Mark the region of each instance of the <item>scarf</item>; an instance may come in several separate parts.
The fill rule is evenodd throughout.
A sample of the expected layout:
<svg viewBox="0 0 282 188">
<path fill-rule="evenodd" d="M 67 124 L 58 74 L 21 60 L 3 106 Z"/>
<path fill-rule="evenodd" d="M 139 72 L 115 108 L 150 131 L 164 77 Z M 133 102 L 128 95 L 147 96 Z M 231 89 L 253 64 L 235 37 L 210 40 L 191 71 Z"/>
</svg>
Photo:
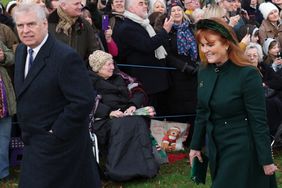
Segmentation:
<svg viewBox="0 0 282 188">
<path fill-rule="evenodd" d="M 191 60 L 196 61 L 198 58 L 198 47 L 195 39 L 194 36 L 190 30 L 189 26 L 189 22 L 186 21 L 179 25 L 174 24 L 173 27 L 177 32 L 177 42 L 178 54 L 183 55 L 190 56 L 191 58 Z"/>
<path fill-rule="evenodd" d="M 72 25 L 76 22 L 77 18 L 76 16 L 76 18 L 72 18 L 67 15 L 66 14 L 62 9 L 60 6 L 58 6 L 57 11 L 58 15 L 60 19 L 59 22 L 56 27 L 56 32 L 58 33 L 62 31 L 68 36 L 70 36 L 72 32 Z"/>
<path fill-rule="evenodd" d="M 132 13 L 128 11 L 125 11 L 124 14 L 124 16 L 133 21 L 141 25 L 148 33 L 150 37 L 152 37 L 156 35 L 156 33 L 152 26 L 151 27 L 149 19 L 143 19 L 135 14 Z M 164 59 L 166 57 L 167 53 L 163 46 L 162 45 L 156 49 L 155 52 L 155 57 L 158 59 Z"/>
<path fill-rule="evenodd" d="M 7 116 L 8 115 L 8 111 L 7 98 L 5 89 L 4 80 L 3 82 L 2 78 L 0 74 L 0 119 L 1 119 Z"/>
</svg>

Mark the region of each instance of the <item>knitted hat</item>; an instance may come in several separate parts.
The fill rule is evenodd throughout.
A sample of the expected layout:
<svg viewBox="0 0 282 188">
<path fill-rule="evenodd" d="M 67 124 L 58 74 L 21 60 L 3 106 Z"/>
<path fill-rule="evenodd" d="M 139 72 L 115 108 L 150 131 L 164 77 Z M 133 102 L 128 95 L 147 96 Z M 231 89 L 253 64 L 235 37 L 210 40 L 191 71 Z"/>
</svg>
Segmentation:
<svg viewBox="0 0 282 188">
<path fill-rule="evenodd" d="M 93 52 L 89 57 L 89 64 L 93 71 L 97 72 L 104 66 L 107 61 L 113 61 L 112 56 L 111 54 L 105 52 L 100 50 L 97 50 Z"/>
<path fill-rule="evenodd" d="M 6 6 L 6 12 L 10 14 L 11 14 L 11 10 L 17 5 L 17 1 L 13 0 L 9 2 Z"/>
<path fill-rule="evenodd" d="M 276 40 L 272 38 L 268 38 L 264 41 L 263 46 L 263 51 L 265 55 L 268 55 L 269 48 L 270 44 L 274 41 L 276 41 Z"/>
<path fill-rule="evenodd" d="M 184 6 L 183 5 L 180 1 L 181 0 L 171 0 L 171 4 L 169 5 L 169 9 L 170 9 L 175 6 L 179 6 L 180 7 L 184 10 Z"/>
<path fill-rule="evenodd" d="M 264 19 L 268 19 L 267 18 L 271 11 L 276 10 L 278 11 L 278 9 L 275 5 L 270 2 L 263 2 L 265 3 L 261 3 L 259 7 L 260 12 L 262 13 Z"/>
</svg>

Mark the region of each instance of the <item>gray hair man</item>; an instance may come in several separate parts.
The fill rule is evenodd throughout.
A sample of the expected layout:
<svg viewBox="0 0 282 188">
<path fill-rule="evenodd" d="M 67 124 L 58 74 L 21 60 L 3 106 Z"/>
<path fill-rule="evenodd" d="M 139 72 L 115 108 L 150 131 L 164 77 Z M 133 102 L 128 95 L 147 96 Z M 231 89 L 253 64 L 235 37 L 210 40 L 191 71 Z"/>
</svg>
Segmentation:
<svg viewBox="0 0 282 188">
<path fill-rule="evenodd" d="M 89 56 L 94 50 L 100 49 L 98 40 L 96 39 L 94 31 L 91 25 L 85 19 L 81 17 L 82 12 L 81 11 L 82 7 L 81 0 L 59 0 L 59 5 L 55 11 L 50 14 L 48 18 L 49 26 L 49 32 L 55 36 L 59 40 L 67 44 L 76 50 L 81 56 L 86 62 Z"/>
<path fill-rule="evenodd" d="M 86 187 L 100 187 L 100 180 L 96 163 L 93 155 L 89 137 L 88 124 L 88 115 L 92 107 L 94 96 L 94 91 L 92 87 L 83 61 L 79 55 L 69 46 L 58 41 L 48 33 L 48 24 L 45 11 L 40 5 L 32 3 L 22 3 L 16 7 L 14 14 L 14 18 L 19 37 L 22 42 L 16 49 L 15 64 L 15 77 L 14 81 L 17 104 L 17 115 L 20 127 L 22 131 L 22 138 L 25 144 L 21 169 L 19 187 L 24 188 L 52 188 L 71 187 L 75 188 Z"/>
<path fill-rule="evenodd" d="M 147 1 L 143 0 L 125 0 L 125 6 L 126 10 L 124 14 L 125 19 L 118 32 L 119 42 L 119 51 L 121 55 L 121 63 L 130 64 L 132 67 L 123 70 L 130 75 L 135 77 L 140 80 L 149 96 L 150 105 L 154 105 L 158 111 L 158 103 L 161 103 L 159 95 L 168 88 L 168 72 L 163 70 L 166 65 L 164 63 L 167 53 L 163 45 L 167 43 L 169 39 L 168 33 L 170 32 L 173 22 L 173 18 L 167 19 L 167 17 L 162 28 L 157 34 L 149 23 L 148 14 L 148 8 Z M 147 68 L 137 68 L 133 66 L 144 67 L 149 67 Z M 149 68 L 150 66 L 154 66 L 156 68 Z"/>
</svg>

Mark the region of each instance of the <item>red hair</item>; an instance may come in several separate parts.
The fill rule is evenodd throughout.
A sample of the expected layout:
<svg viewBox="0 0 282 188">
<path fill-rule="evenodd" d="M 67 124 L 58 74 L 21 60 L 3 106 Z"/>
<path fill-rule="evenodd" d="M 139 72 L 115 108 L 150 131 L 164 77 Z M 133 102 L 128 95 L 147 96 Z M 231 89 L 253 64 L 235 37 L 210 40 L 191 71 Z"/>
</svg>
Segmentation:
<svg viewBox="0 0 282 188">
<path fill-rule="evenodd" d="M 238 45 L 237 38 L 233 30 L 230 26 L 220 19 L 218 18 L 212 18 L 212 20 L 224 26 L 229 33 L 236 42 L 236 44 L 233 42 L 224 37 L 219 31 L 216 31 L 212 29 L 204 28 L 198 29 L 195 36 L 196 40 L 198 43 L 199 45 L 201 39 L 205 39 L 207 41 L 212 43 L 213 41 L 210 40 L 210 36 L 218 36 L 219 40 L 222 44 L 226 44 L 229 45 L 228 52 L 227 50 L 228 56 L 228 58 L 235 64 L 239 66 L 245 66 L 252 65 L 252 63 L 248 60 L 243 51 Z M 201 57 L 201 61 L 205 64 L 207 64 L 207 62 L 205 58 L 203 57 Z"/>
</svg>

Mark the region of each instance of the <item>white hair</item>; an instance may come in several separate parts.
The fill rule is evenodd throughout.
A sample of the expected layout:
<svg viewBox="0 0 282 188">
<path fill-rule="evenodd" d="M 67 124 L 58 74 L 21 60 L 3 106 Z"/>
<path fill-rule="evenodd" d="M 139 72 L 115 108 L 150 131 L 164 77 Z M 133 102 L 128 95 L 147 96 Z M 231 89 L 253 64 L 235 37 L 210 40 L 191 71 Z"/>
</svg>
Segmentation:
<svg viewBox="0 0 282 188">
<path fill-rule="evenodd" d="M 163 5 L 165 11 L 166 13 L 166 4 L 164 0 L 149 0 L 149 14 L 153 13 L 154 9 L 156 3 L 159 2 Z"/>
<path fill-rule="evenodd" d="M 39 20 L 43 21 L 47 19 L 47 17 L 46 12 L 44 8 L 38 4 L 37 4 L 30 0 L 26 0 L 25 2 L 18 4 L 15 8 L 15 10 L 13 16 L 14 21 L 16 22 L 16 19 L 18 15 L 18 13 L 23 12 L 35 12 L 36 15 Z M 30 2 L 27 2 L 28 1 Z"/>
<path fill-rule="evenodd" d="M 131 5 L 132 7 L 133 2 L 138 1 L 136 0 L 125 0 L 125 9 L 128 10 Z"/>
<path fill-rule="evenodd" d="M 263 61 L 263 54 L 261 45 L 260 45 L 257 43 L 251 43 L 253 42 L 249 43 L 250 44 L 246 46 L 245 53 L 250 49 L 256 49 L 257 51 L 258 57 L 258 61 L 261 62 Z"/>
</svg>

